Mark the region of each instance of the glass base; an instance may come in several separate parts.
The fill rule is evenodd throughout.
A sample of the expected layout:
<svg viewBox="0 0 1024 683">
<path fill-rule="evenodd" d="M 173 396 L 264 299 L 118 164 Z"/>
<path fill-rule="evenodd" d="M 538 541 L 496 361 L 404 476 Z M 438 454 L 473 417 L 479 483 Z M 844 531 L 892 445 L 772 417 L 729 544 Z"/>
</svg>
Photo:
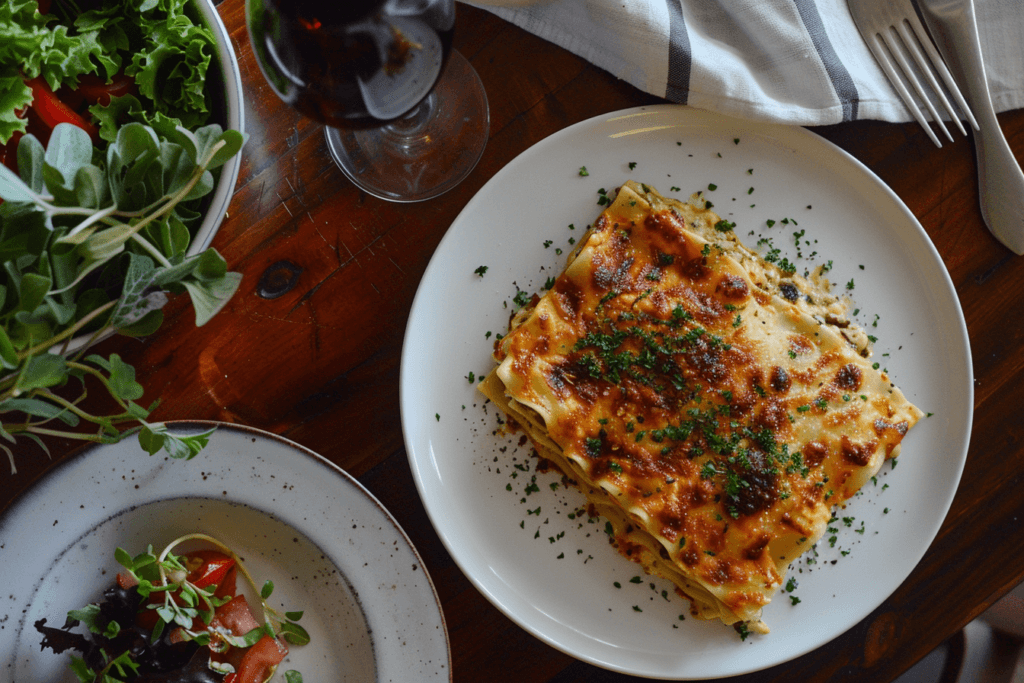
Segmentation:
<svg viewBox="0 0 1024 683">
<path fill-rule="evenodd" d="M 454 49 L 432 93 L 407 115 L 376 128 L 354 130 L 325 127 L 326 139 L 333 159 L 349 179 L 362 190 L 377 197 L 394 202 L 418 202 L 438 196 L 454 187 L 472 171 L 482 155 L 489 133 L 489 113 L 486 95 L 478 75 L 466 59 Z"/>
</svg>

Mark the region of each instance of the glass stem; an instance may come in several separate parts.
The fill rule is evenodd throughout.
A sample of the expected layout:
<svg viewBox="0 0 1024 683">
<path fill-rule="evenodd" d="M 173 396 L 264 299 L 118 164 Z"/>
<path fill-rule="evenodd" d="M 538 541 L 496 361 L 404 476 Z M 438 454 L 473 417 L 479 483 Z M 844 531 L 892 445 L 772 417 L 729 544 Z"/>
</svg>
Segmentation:
<svg viewBox="0 0 1024 683">
<path fill-rule="evenodd" d="M 428 133 L 424 135 L 423 131 L 428 128 L 428 124 L 436 117 L 438 106 L 436 94 L 431 93 L 405 115 L 388 123 L 383 129 L 384 136 L 392 143 L 408 153 L 431 143 L 433 137 Z"/>
</svg>

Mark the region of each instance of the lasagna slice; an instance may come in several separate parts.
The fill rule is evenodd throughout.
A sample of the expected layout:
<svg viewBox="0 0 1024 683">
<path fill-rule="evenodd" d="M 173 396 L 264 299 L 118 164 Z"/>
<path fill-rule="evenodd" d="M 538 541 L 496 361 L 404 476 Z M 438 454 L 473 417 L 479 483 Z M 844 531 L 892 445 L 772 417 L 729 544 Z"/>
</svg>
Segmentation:
<svg viewBox="0 0 1024 683">
<path fill-rule="evenodd" d="M 652 574 L 671 580 L 691 604 L 692 615 L 767 633 L 760 613 L 784 581 L 788 566 L 823 535 L 834 508 L 849 499 L 899 450 L 902 439 L 922 415 L 871 361 L 866 336 L 848 321 L 845 304 L 830 293 L 820 272 L 807 279 L 764 260 L 736 240 L 731 225 L 709 210 L 699 194 L 686 203 L 664 198 L 648 186 L 628 181 L 588 231 L 552 288 L 513 317 L 509 332 L 495 345 L 496 366 L 479 388 L 528 434 L 540 456 L 550 461 L 587 497 L 591 514 L 600 513 L 612 526 L 614 547 Z"/>
</svg>

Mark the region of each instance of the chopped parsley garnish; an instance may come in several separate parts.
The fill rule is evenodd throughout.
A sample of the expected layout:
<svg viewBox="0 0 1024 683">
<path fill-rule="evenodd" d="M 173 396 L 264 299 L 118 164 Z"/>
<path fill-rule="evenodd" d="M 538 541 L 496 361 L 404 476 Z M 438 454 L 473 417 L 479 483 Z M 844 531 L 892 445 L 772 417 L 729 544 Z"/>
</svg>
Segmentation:
<svg viewBox="0 0 1024 683">
<path fill-rule="evenodd" d="M 474 273 L 482 278 L 489 268 L 490 267 L 482 265 L 474 270 Z"/>
</svg>

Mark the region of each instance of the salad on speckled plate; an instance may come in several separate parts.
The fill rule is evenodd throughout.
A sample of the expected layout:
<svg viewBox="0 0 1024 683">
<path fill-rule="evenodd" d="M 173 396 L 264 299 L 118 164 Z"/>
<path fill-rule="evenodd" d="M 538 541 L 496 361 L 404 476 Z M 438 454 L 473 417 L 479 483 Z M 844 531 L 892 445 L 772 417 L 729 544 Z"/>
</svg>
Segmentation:
<svg viewBox="0 0 1024 683">
<path fill-rule="evenodd" d="M 219 541 L 205 534 L 190 534 L 177 539 L 156 554 L 151 547 L 135 556 L 118 547 L 115 557 L 123 569 L 116 575 L 116 584 L 104 590 L 104 601 L 69 611 L 62 629 L 48 626 L 44 617 L 33 624 L 42 637 L 42 646 L 60 654 L 69 650 L 80 652 L 70 658 L 71 669 L 82 683 L 122 683 L 126 681 L 157 683 L 264 683 L 272 679 L 276 670 L 289 651 L 289 646 L 309 643 L 309 633 L 297 623 L 303 612 L 279 612 L 266 604 L 275 586 L 269 580 L 259 589 L 236 553 Z M 245 595 L 238 592 L 236 582 L 239 573 L 259 600 L 261 608 L 255 616 Z M 180 543 L 199 540 L 212 547 L 175 555 L 173 551 Z M 286 683 L 302 683 L 301 673 L 290 669 L 285 674 Z M 72 630 L 80 625 L 86 627 L 86 635 Z"/>
</svg>

